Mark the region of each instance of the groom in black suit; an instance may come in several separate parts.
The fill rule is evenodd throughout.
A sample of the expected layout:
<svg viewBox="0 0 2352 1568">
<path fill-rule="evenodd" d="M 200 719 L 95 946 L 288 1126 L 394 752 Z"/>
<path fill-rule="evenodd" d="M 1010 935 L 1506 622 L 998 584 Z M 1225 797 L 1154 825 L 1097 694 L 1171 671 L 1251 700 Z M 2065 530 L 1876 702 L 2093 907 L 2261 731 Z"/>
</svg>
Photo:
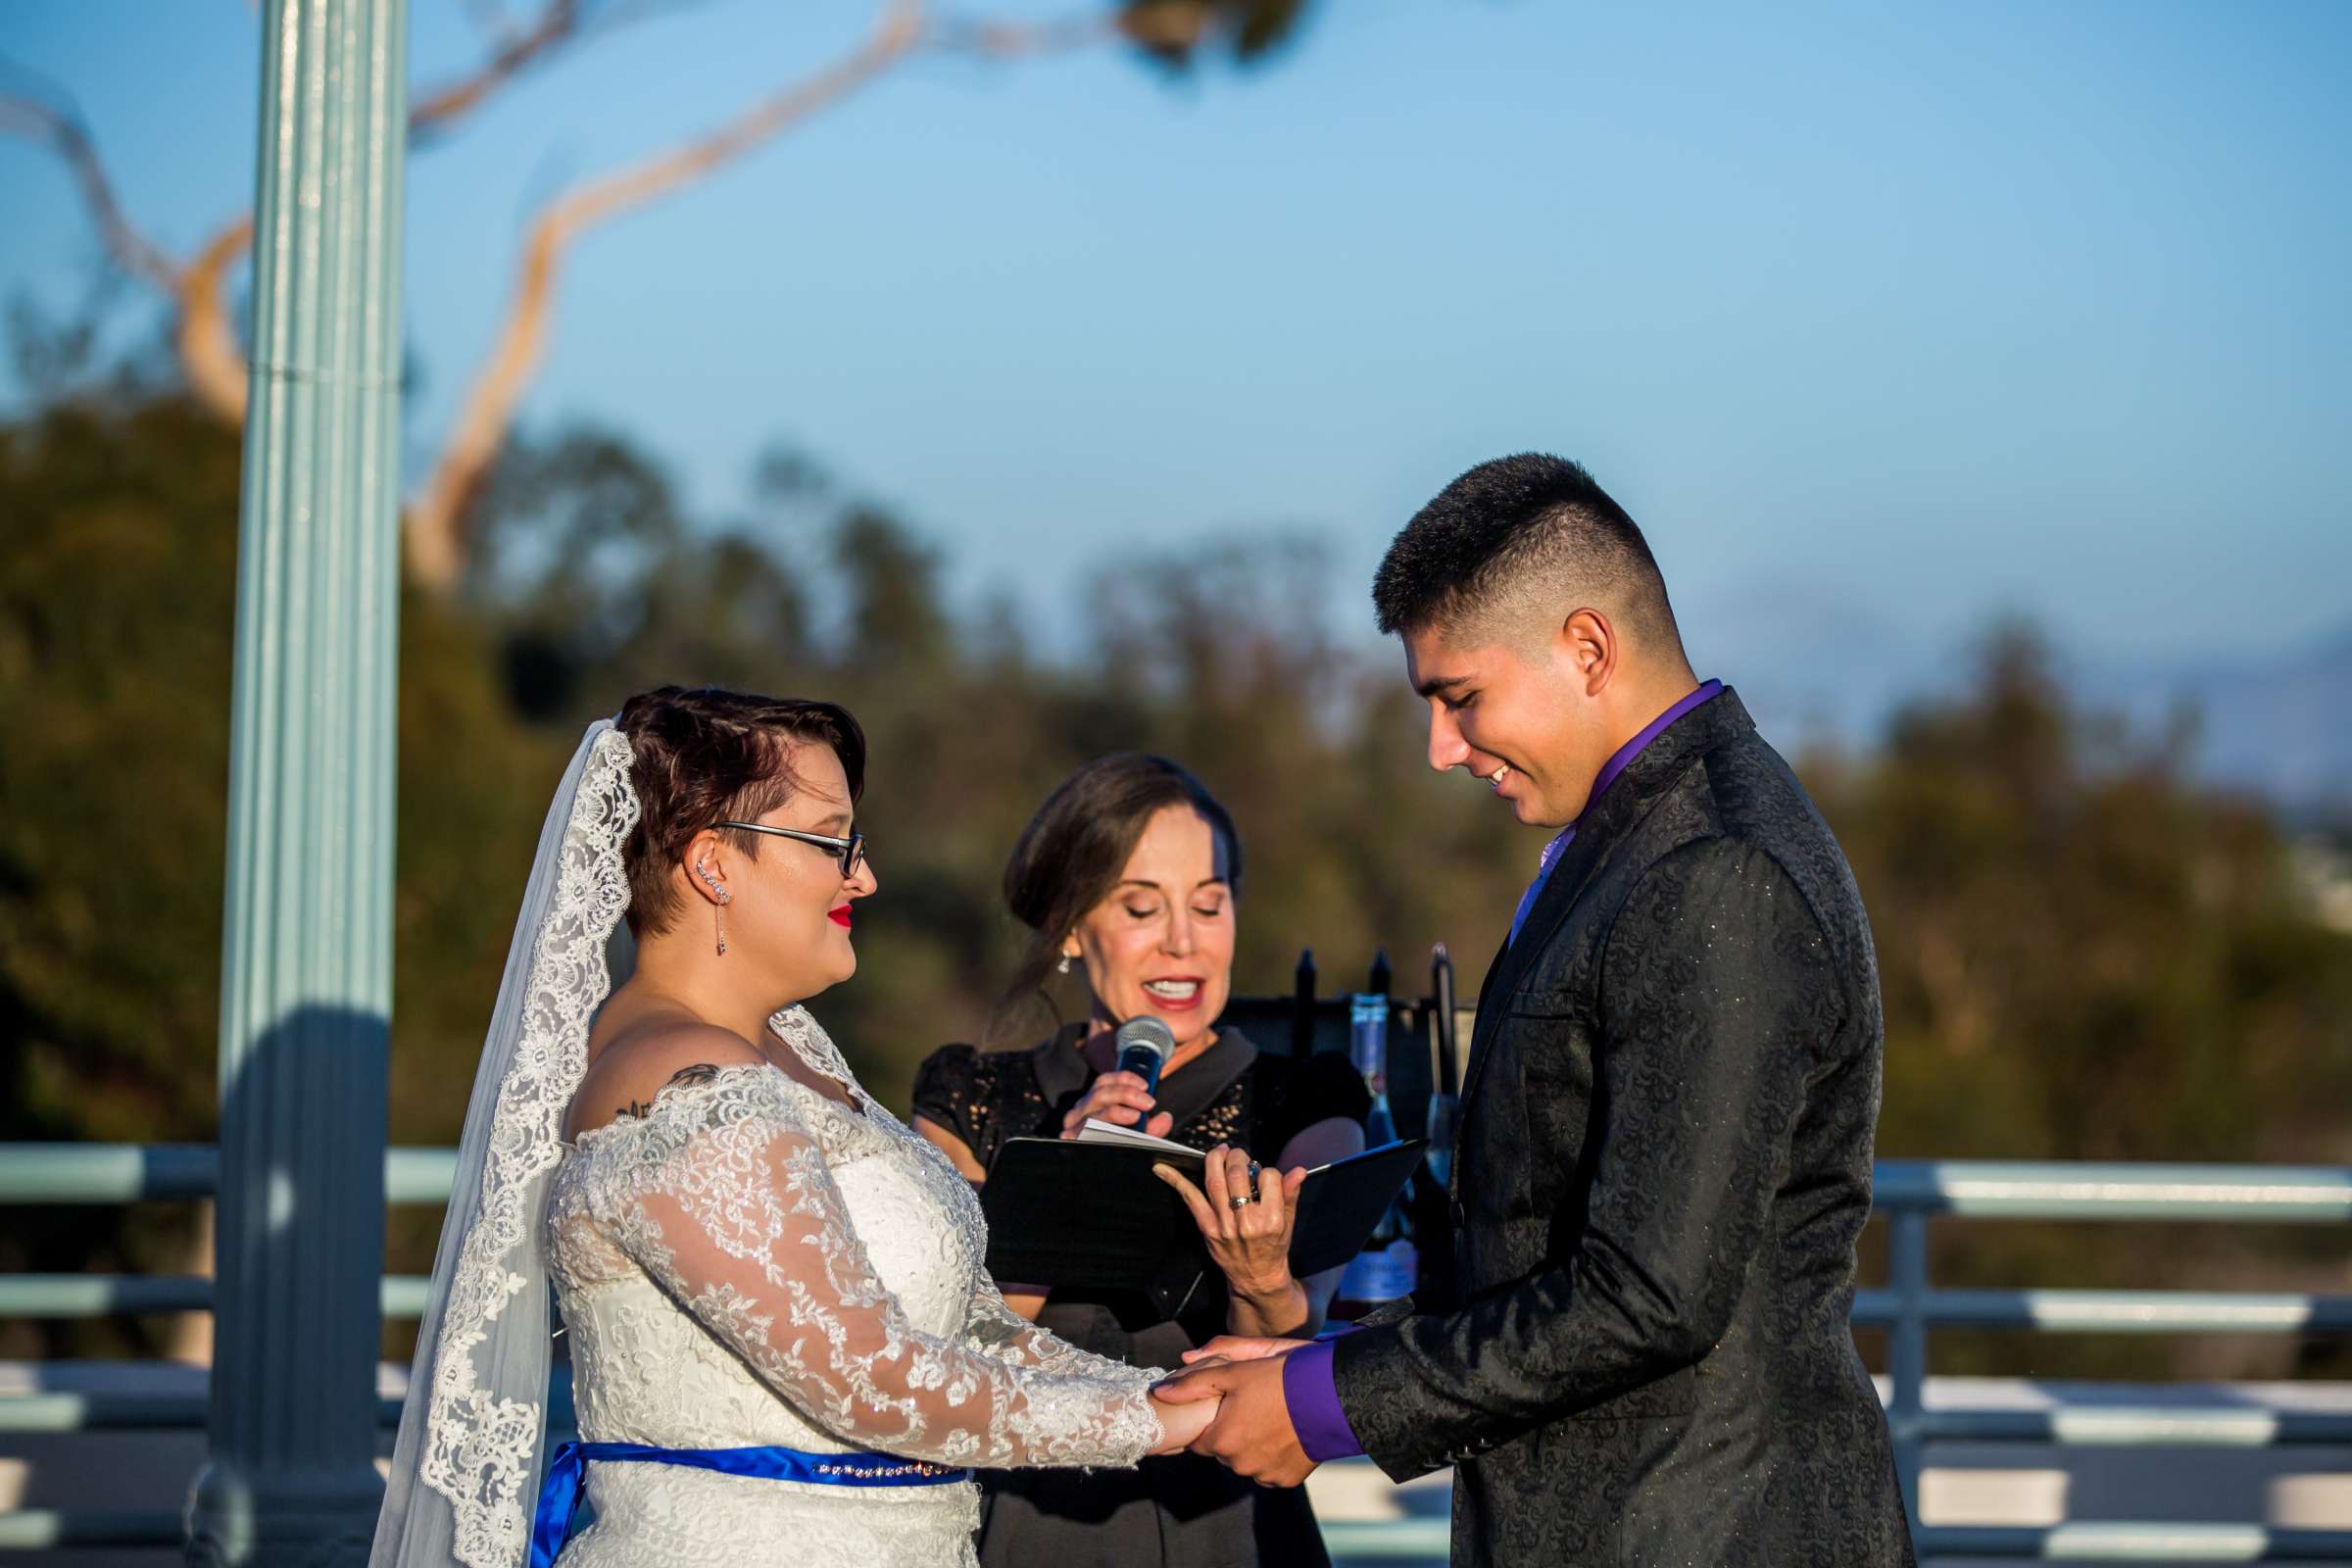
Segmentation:
<svg viewBox="0 0 2352 1568">
<path fill-rule="evenodd" d="M 1843 856 L 1796 779 L 1727 688 L 1693 679 L 1656 563 L 1633 520 L 1574 463 L 1524 455 L 1489 463 L 1455 480 L 1396 536 L 1373 589 L 1383 630 L 1401 634 L 1412 686 L 1430 705 L 1430 763 L 1485 779 L 1523 823 L 1553 831 L 1481 995 L 1453 1176 L 1458 1299 L 1412 1303 L 1328 1343 L 1216 1341 L 1163 1395 L 1226 1400 L 1197 1447 L 1266 1483 L 1297 1484 L 1321 1460 L 1363 1451 L 1397 1481 L 1453 1464 L 1455 1564 L 1894 1567 L 1914 1561 L 1885 1417 L 1849 1333 L 1857 1237 L 1868 1217 L 1884 1035 L 1867 919 Z"/>
</svg>

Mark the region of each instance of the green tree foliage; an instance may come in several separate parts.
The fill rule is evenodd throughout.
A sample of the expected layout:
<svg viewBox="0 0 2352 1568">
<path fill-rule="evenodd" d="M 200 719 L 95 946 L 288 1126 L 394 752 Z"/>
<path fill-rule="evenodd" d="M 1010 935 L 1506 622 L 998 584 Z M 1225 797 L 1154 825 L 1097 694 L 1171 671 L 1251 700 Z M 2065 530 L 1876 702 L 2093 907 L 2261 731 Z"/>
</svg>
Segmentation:
<svg viewBox="0 0 2352 1568">
<path fill-rule="evenodd" d="M 2279 828 L 2263 805 L 2193 786 L 2182 767 L 2183 733 L 2144 738 L 2071 704 L 2032 633 L 2013 627 L 1994 636 L 1963 692 L 1901 712 L 1872 759 L 1812 759 L 1807 779 L 1853 863 L 1877 938 L 1887 1022 L 1886 1083 L 1878 1149 L 1886 1157 L 2343 1163 L 2352 1159 L 2352 939 L 2317 919 Z M 1936 1227 L 1933 1268 L 1948 1284 L 2343 1291 L 2340 1231 L 1971 1224 Z M 1936 1369 L 2119 1376 L 2279 1374 L 2297 1365 L 2352 1372 L 2341 1341 L 2170 1342 L 1943 1334 L 1936 1342 Z"/>
<path fill-rule="evenodd" d="M 214 1129 L 239 458 L 237 439 L 178 397 L 59 405 L 0 431 L 0 710 L 10 715 L 0 764 L 0 1137 L 157 1142 L 209 1140 Z M 484 1027 L 519 895 L 519 877 L 563 754 L 549 738 L 516 722 L 480 625 L 413 597 L 402 612 L 393 1126 L 454 1137 L 450 1101 L 471 1077 L 459 1042 Z M 186 1213 L 17 1211 L 0 1237 L 0 1269 L 185 1271 Z M 59 1330 L 43 1342 L 22 1323 L 0 1326 L 0 1348 L 123 1342 Z"/>
<path fill-rule="evenodd" d="M 1886 1155 L 2207 1161 L 2337 1161 L 2352 1153 L 2352 943 L 2315 920 L 2280 834 L 2263 806 L 2186 785 L 2177 737 L 2145 741 L 2071 707 L 2033 637 L 2013 630 L 1987 649 L 1978 680 L 1961 696 L 1901 713 L 1879 756 L 1857 769 L 1825 763 L 1813 770 L 1817 795 L 1853 862 L 1881 940 L 1888 1027 L 1888 1082 L 1880 1147 Z"/>
<path fill-rule="evenodd" d="M 10 716 L 0 765 L 0 978 L 8 1027 L 0 1047 L 11 1081 L 0 1113 L 9 1135 L 168 1139 L 199 1136 L 211 1126 L 227 756 L 225 706 L 232 628 L 238 449 L 182 403 L 162 401 L 114 414 L 73 407 L 0 433 L 0 513 L 9 530 L 0 558 L 0 704 Z"/>
<path fill-rule="evenodd" d="M 463 594 L 404 605 L 393 1137 L 403 1143 L 455 1138 L 541 812 L 581 723 L 651 684 L 710 682 L 845 701 L 869 728 L 874 756 L 862 817 L 883 885 L 859 920 L 860 975 L 816 1004 L 878 1095 L 903 1105 L 912 1064 L 944 1039 L 983 1037 L 1020 938 L 996 894 L 1004 858 L 1028 812 L 1069 768 L 1109 749 L 1157 750 L 1192 764 L 1234 808 L 1250 852 L 1237 983 L 1247 993 L 1286 992 L 1299 947 L 1313 945 L 1328 978 L 1353 976 L 1385 945 L 1409 977 L 1432 941 L 1447 941 L 1472 992 L 1531 867 L 1535 843 L 1477 788 L 1424 766 L 1422 717 L 1392 661 L 1365 664 L 1311 616 L 1329 567 L 1310 540 L 1266 538 L 1109 568 L 1038 628 L 1008 610 L 952 613 L 938 552 L 903 523 L 787 452 L 760 465 L 757 515 L 724 524 L 687 516 L 662 469 L 616 433 L 577 428 L 515 446 L 492 482 Z M 1805 774 L 1849 852 L 1874 919 L 1888 1012 L 1884 1154 L 1963 1157 L 2345 1160 L 2352 1089 L 2352 942 L 2314 918 L 2265 810 L 2190 784 L 2175 747 L 2074 710 L 2031 639 L 2007 636 L 1958 694 L 1910 709 L 1870 756 L 1808 758 Z M 131 394 L 55 406 L 0 430 L 0 1064 L 6 1136 L 167 1141 L 212 1133 L 238 448 L 174 397 Z M 2283 1288 L 2317 1284 L 2330 1263 L 2293 1238 L 2178 1237 L 2152 1263 L 2146 1232 L 1958 1227 L 1938 1236 L 1938 1277 L 1951 1284 L 2244 1284 L 2267 1268 Z M 85 1212 L 38 1217 L 0 1240 L 0 1268 L 181 1268 L 185 1233 L 138 1216 L 111 1230 Z M 2075 1348 L 1942 1337 L 1937 1369 L 2161 1371 L 2180 1364 L 2161 1344 Z M 426 1266 L 435 1217 L 397 1214 L 393 1266 Z M 1034 1039 L 1046 1023 L 1036 1010 L 999 1021 L 1000 1043 Z"/>
</svg>

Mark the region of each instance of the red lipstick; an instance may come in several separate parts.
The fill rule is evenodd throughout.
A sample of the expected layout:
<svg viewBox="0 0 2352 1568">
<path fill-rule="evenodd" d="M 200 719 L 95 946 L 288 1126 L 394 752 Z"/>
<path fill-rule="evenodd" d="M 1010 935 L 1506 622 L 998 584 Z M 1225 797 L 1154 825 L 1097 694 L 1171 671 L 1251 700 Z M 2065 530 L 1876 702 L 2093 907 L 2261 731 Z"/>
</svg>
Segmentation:
<svg viewBox="0 0 2352 1568">
<path fill-rule="evenodd" d="M 852 927 L 852 906 L 845 905 L 834 908 L 828 912 L 828 918 L 846 930 Z"/>
</svg>

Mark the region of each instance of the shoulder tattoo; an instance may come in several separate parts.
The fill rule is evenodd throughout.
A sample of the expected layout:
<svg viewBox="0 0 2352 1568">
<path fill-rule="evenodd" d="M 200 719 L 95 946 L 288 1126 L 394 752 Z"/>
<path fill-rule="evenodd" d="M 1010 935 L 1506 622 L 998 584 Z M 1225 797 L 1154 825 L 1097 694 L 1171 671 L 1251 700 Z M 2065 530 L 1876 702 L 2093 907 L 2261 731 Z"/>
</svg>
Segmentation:
<svg viewBox="0 0 2352 1568">
<path fill-rule="evenodd" d="M 718 1070 L 716 1065 L 710 1063 L 697 1063 L 680 1069 L 671 1076 L 663 1088 L 678 1085 L 696 1085 L 710 1082 L 716 1077 Z M 641 1120 L 650 1113 L 652 1107 L 649 1102 L 633 1100 L 619 1109 L 617 1113 Z"/>
</svg>

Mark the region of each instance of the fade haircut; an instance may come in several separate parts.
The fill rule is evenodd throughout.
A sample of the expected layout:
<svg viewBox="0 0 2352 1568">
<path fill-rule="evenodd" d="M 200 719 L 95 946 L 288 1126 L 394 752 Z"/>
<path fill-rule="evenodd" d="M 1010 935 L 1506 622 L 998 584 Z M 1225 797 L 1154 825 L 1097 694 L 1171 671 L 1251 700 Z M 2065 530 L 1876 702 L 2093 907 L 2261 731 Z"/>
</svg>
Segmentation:
<svg viewBox="0 0 2352 1568">
<path fill-rule="evenodd" d="M 1430 627 L 1448 637 L 1524 647 L 1583 607 L 1599 610 L 1637 644 L 1652 654 L 1682 658 L 1679 632 L 1660 570 L 1639 527 L 1579 464 L 1549 455 L 1522 454 L 1484 463 L 1454 479 L 1396 534 L 1376 574 L 1372 596 L 1383 634 Z"/>
</svg>

